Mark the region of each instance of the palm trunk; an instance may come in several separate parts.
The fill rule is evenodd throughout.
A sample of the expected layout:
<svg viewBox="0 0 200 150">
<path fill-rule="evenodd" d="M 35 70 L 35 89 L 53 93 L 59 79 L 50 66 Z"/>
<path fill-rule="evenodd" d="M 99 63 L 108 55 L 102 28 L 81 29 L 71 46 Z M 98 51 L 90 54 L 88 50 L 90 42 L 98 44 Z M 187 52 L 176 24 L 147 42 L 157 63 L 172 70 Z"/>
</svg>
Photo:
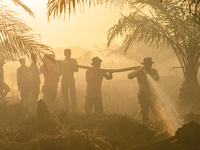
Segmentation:
<svg viewBox="0 0 200 150">
<path fill-rule="evenodd" d="M 197 78 L 197 71 L 194 66 L 196 65 L 192 64 L 188 64 L 185 69 L 185 80 L 182 84 L 181 88 L 180 89 L 180 95 L 179 93 L 180 99 L 180 106 L 179 104 L 180 111 L 182 114 L 189 113 L 198 113 L 200 112 L 199 107 L 200 109 L 200 87 Z"/>
</svg>

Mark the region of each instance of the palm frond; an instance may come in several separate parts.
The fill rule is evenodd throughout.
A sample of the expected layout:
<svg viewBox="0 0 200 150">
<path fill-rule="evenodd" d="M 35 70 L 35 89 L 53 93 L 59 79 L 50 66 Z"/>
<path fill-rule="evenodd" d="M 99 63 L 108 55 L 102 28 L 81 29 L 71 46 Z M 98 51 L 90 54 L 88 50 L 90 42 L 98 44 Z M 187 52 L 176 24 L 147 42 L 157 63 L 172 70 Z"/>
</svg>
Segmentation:
<svg viewBox="0 0 200 150">
<path fill-rule="evenodd" d="M 79 6 L 79 10 L 81 11 L 84 10 L 84 5 L 87 4 L 87 0 L 48 0 L 47 5 L 47 10 L 48 8 L 47 15 L 49 21 L 51 16 L 54 18 L 52 19 L 54 19 L 58 17 L 60 19 L 63 14 L 64 16 L 64 20 L 65 18 L 66 13 L 67 11 L 69 17 L 73 12 L 75 14 L 76 13 L 77 5 Z M 92 3 L 93 4 L 95 5 L 95 2 L 93 0 L 89 0 L 89 7 L 90 7 Z"/>
<path fill-rule="evenodd" d="M 71 13 L 76 14 L 76 11 L 78 8 L 81 13 L 84 12 L 85 6 L 88 5 L 90 9 L 91 5 L 95 6 L 97 5 L 106 4 L 112 6 L 116 6 L 123 7 L 127 2 L 127 0 L 93 0 L 48 0 L 47 5 L 47 12 L 48 22 L 50 19 L 50 17 L 53 17 L 53 19 L 58 18 L 60 19 L 62 16 L 62 14 L 65 20 L 66 14 L 66 12 L 69 18 L 70 18 Z"/>
<path fill-rule="evenodd" d="M 4 6 L 0 5 L 0 55 L 8 60 L 15 60 L 22 56 L 26 55 L 29 56 L 34 53 L 35 54 L 37 54 L 39 60 L 43 60 L 41 59 L 41 55 L 49 51 L 52 51 L 50 47 L 45 45 L 40 42 L 40 36 L 35 34 L 31 34 L 29 33 L 33 30 L 29 27 L 19 19 L 15 17 L 16 13 L 12 11 L 6 9 Z"/>
<path fill-rule="evenodd" d="M 16 6 L 20 6 L 27 12 L 28 12 L 31 17 L 35 17 L 33 11 L 32 13 L 31 9 L 26 6 L 22 1 L 18 0 L 11 0 Z"/>
</svg>

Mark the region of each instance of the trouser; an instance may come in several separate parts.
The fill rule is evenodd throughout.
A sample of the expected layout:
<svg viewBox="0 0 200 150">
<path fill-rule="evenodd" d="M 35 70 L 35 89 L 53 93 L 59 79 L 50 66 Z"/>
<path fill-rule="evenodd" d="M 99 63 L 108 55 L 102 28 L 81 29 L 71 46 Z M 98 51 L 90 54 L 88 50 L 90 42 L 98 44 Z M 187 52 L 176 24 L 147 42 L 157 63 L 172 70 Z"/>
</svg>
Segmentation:
<svg viewBox="0 0 200 150">
<path fill-rule="evenodd" d="M 72 112 L 76 112 L 76 93 L 75 82 L 69 82 L 67 83 L 62 83 L 61 87 L 61 91 L 63 96 L 64 105 L 67 112 L 70 112 L 70 108 Z M 71 104 L 71 108 L 70 105 L 69 98 L 69 94 L 70 92 Z"/>
<path fill-rule="evenodd" d="M 30 99 L 29 104 L 31 109 L 36 110 L 37 103 L 39 95 L 40 88 L 40 84 L 36 82 L 32 83 L 31 84 L 31 88 Z"/>
<path fill-rule="evenodd" d="M 103 114 L 103 106 L 102 97 L 88 97 L 86 96 L 85 106 L 86 114 L 89 115 L 93 112 L 91 112 L 92 110 L 94 104 L 94 112 L 99 114 Z"/>
<path fill-rule="evenodd" d="M 43 100 L 46 104 L 49 109 L 52 109 L 53 108 L 53 104 L 55 101 L 57 94 L 57 87 L 53 86 L 43 86 L 42 89 L 43 96 Z"/>
<path fill-rule="evenodd" d="M 4 82 L 3 81 L 0 85 L 0 93 L 1 97 L 0 100 L 3 101 L 4 101 L 7 94 L 7 93 L 11 91 L 9 86 Z"/>
<path fill-rule="evenodd" d="M 25 106 L 28 107 L 28 103 L 30 96 L 30 87 L 21 87 L 20 92 L 21 99 L 22 103 L 24 103 Z"/>
<path fill-rule="evenodd" d="M 141 107 L 141 111 L 143 122 L 144 123 L 148 123 L 149 121 L 148 112 L 149 114 L 149 109 L 150 107 L 154 115 L 157 115 L 158 110 L 157 112 L 156 108 L 157 109 L 156 107 L 158 107 L 154 105 L 156 105 L 155 100 L 155 99 L 151 94 L 145 93 L 138 93 L 138 95 L 139 103 Z"/>
</svg>

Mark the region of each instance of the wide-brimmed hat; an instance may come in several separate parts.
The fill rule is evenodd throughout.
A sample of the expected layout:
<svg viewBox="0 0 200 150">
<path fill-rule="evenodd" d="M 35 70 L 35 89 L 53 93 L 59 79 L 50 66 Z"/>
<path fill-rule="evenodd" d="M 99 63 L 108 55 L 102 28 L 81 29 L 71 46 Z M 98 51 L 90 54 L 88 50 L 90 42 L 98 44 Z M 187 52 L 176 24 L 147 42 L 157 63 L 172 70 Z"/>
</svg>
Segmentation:
<svg viewBox="0 0 200 150">
<path fill-rule="evenodd" d="M 93 56 L 91 65 L 95 64 L 96 63 L 101 63 L 103 61 L 98 57 L 94 57 Z"/>
<path fill-rule="evenodd" d="M 152 58 L 150 57 L 146 57 L 148 58 L 144 58 L 142 63 L 140 63 L 144 65 L 145 64 L 153 64 L 155 62 L 152 62 Z"/>
</svg>

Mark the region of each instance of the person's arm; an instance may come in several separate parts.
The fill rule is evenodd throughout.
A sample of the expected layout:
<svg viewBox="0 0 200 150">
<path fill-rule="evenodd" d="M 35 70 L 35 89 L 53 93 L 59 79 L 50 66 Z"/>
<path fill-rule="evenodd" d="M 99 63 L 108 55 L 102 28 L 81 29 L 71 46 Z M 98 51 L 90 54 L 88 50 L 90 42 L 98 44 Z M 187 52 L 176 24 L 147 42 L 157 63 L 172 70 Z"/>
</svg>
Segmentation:
<svg viewBox="0 0 200 150">
<path fill-rule="evenodd" d="M 17 70 L 17 79 L 18 91 L 21 89 L 21 83 L 20 76 L 20 72 L 18 68 Z"/>
<path fill-rule="evenodd" d="M 149 74 L 155 81 L 159 81 L 159 77 L 160 78 L 158 73 L 156 69 L 152 69 L 150 73 Z"/>
<path fill-rule="evenodd" d="M 78 72 L 78 70 L 79 70 L 77 66 L 72 66 L 73 71 Z M 75 60 L 74 58 L 72 64 L 74 65 L 78 65 L 76 58 Z"/>
<path fill-rule="evenodd" d="M 108 79 L 106 80 L 111 80 L 113 78 L 112 71 L 112 69 L 109 73 L 105 72 L 103 74 L 104 78 Z"/>
<path fill-rule="evenodd" d="M 128 74 L 128 79 L 132 79 L 136 77 L 137 77 L 139 72 L 142 71 L 143 68 L 142 67 L 139 69 L 135 70 Z"/>
</svg>

